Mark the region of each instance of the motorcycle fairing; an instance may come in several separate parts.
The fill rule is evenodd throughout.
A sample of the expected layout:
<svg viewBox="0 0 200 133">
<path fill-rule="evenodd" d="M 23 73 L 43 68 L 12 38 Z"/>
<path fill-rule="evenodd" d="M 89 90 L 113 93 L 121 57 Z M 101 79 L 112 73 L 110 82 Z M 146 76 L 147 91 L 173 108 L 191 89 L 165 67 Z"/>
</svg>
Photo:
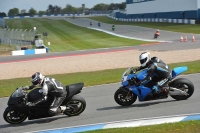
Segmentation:
<svg viewBox="0 0 200 133">
<path fill-rule="evenodd" d="M 25 96 L 20 96 L 22 97 L 10 97 L 7 104 L 8 106 L 19 105 L 21 101 L 21 99 L 25 98 Z"/>
<path fill-rule="evenodd" d="M 7 104 L 8 106 L 19 105 L 21 104 L 23 98 L 25 98 L 25 94 L 23 89 L 20 87 L 16 89 L 12 94 L 9 99 Z"/>
<path fill-rule="evenodd" d="M 142 70 L 142 71 L 138 73 L 136 77 L 138 78 L 136 79 L 143 80 L 146 78 L 146 77 L 148 73 L 147 74 L 148 69 L 146 69 Z"/>
<path fill-rule="evenodd" d="M 128 80 L 134 77 L 136 75 L 134 74 L 129 74 L 128 76 L 124 76 L 122 80 L 122 84 L 123 86 L 127 86 L 128 84 Z"/>
<path fill-rule="evenodd" d="M 138 96 L 139 100 L 140 101 L 144 101 L 144 100 L 148 94 L 152 92 L 153 91 L 149 88 L 144 86 L 140 86 L 138 87 L 134 86 L 130 88 L 129 89 L 129 90 L 136 94 Z"/>
<path fill-rule="evenodd" d="M 181 67 L 177 67 L 173 69 L 172 74 L 172 78 L 173 78 L 182 73 L 188 70 L 188 67 L 187 66 L 183 66 Z"/>
</svg>

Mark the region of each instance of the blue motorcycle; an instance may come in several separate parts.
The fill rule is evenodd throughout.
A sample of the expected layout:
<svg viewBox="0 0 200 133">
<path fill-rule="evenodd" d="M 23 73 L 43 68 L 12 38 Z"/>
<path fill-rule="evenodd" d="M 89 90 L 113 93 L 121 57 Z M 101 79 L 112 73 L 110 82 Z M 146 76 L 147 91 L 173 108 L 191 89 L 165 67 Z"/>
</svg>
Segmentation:
<svg viewBox="0 0 200 133">
<path fill-rule="evenodd" d="M 122 106 L 127 106 L 131 105 L 136 101 L 138 96 L 139 101 L 148 101 L 153 100 L 164 99 L 168 97 L 168 95 L 177 100 L 183 100 L 187 99 L 192 96 L 192 95 L 194 91 L 194 87 L 193 83 L 189 80 L 185 78 L 175 78 L 179 75 L 189 69 L 185 66 L 182 67 L 178 67 L 173 69 L 172 71 L 172 75 L 170 79 L 167 83 L 161 90 L 164 90 L 159 93 L 160 94 L 155 95 L 152 90 L 151 88 L 145 87 L 145 85 L 143 85 L 137 86 L 137 83 L 143 80 L 147 75 L 147 69 L 137 72 L 132 67 L 127 69 L 122 76 L 122 77 L 121 81 L 122 85 L 115 93 L 114 98 L 117 103 Z"/>
</svg>

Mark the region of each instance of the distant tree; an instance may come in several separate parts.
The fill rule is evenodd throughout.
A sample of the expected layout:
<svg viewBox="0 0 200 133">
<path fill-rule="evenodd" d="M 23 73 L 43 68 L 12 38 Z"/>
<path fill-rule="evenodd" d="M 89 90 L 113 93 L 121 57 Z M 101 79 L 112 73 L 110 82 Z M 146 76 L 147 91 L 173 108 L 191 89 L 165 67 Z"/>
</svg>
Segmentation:
<svg viewBox="0 0 200 133">
<path fill-rule="evenodd" d="M 126 9 L 126 2 L 121 2 L 123 3 L 119 4 L 119 9 Z"/>
<path fill-rule="evenodd" d="M 41 15 L 45 15 L 46 13 L 46 11 L 39 11 L 38 14 Z"/>
<path fill-rule="evenodd" d="M 0 17 L 7 17 L 6 13 L 2 12 L 0 12 Z"/>
<path fill-rule="evenodd" d="M 122 10 L 126 8 L 126 3 L 124 2 L 120 3 L 121 4 L 117 3 L 111 3 L 108 8 L 108 10 L 114 10 L 121 9 Z"/>
<path fill-rule="evenodd" d="M 77 8 L 72 6 L 69 4 L 65 5 L 67 6 L 62 10 L 62 13 L 78 13 L 78 9 Z"/>
<path fill-rule="evenodd" d="M 26 13 L 26 9 L 23 9 L 23 11 L 22 9 L 20 13 L 22 14 Z"/>
<path fill-rule="evenodd" d="M 82 7 L 78 7 L 77 9 L 77 13 L 83 13 L 83 11 L 84 11 Z M 86 8 L 85 9 L 86 11 Z"/>
<path fill-rule="evenodd" d="M 108 10 L 109 5 L 107 4 L 101 3 L 96 5 L 91 9 L 100 11 L 104 11 Z"/>
<path fill-rule="evenodd" d="M 8 13 L 8 16 L 14 16 L 18 14 L 19 14 L 19 9 L 17 8 L 12 8 L 14 9 L 10 9 Z"/>
<path fill-rule="evenodd" d="M 60 14 L 62 10 L 61 7 L 60 7 L 56 5 L 55 7 L 54 5 L 54 14 Z"/>
<path fill-rule="evenodd" d="M 54 9 L 53 5 L 50 4 L 47 9 L 47 13 L 52 14 L 54 13 Z"/>
<path fill-rule="evenodd" d="M 37 13 L 37 12 L 34 8 L 30 8 L 29 11 L 30 14 L 32 15 L 36 15 Z"/>
</svg>

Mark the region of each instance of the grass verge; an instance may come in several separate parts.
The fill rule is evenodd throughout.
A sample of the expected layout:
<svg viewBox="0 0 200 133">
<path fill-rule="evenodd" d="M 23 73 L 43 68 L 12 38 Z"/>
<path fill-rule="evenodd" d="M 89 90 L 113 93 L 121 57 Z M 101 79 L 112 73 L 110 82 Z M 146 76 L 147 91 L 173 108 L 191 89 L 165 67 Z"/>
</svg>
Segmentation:
<svg viewBox="0 0 200 133">
<path fill-rule="evenodd" d="M 49 47 L 51 52 L 60 52 L 78 50 L 90 49 L 105 48 L 114 47 L 127 46 L 131 46 L 150 43 L 148 42 L 135 40 L 118 37 L 101 32 L 82 27 L 77 26 L 70 23 L 64 20 L 39 19 L 8 19 L 10 20 L 6 20 L 6 24 L 12 29 L 33 29 L 33 27 L 37 27 L 37 34 L 41 34 L 44 32 L 48 32 L 48 37 L 45 39 L 43 39 L 46 46 L 48 42 L 51 42 L 51 45 L 47 47 Z"/>
<path fill-rule="evenodd" d="M 196 24 L 196 25 L 187 24 L 183 24 L 167 23 L 151 22 L 127 22 L 119 21 L 109 18 L 105 16 L 99 16 L 97 17 L 88 17 L 88 19 L 90 19 L 98 21 L 105 23 L 111 24 L 122 25 L 128 25 L 139 26 L 151 28 L 163 30 L 172 31 L 176 32 L 189 33 L 200 34 L 200 26 Z"/>
<path fill-rule="evenodd" d="M 0 44 L 0 56 L 6 56 L 11 54 L 11 51 L 16 50 L 15 46 L 7 44 Z"/>
<path fill-rule="evenodd" d="M 115 69 L 107 70 L 92 72 L 88 72 L 74 73 L 66 74 L 48 75 L 60 81 L 65 85 L 80 82 L 84 82 L 85 84 L 85 86 L 90 86 L 104 84 L 120 82 L 121 76 L 126 69 L 127 68 L 122 68 L 120 69 Z M 10 96 L 10 95 L 16 88 L 16 87 L 28 85 L 31 85 L 30 78 L 30 77 L 26 78 L 20 78 L 4 80 L 0 80 L 0 97 L 3 97 Z M 199 73 L 200 71 L 200 60 L 197 61 L 189 62 L 182 63 L 170 64 L 171 69 L 172 68 L 180 66 L 188 66 L 188 69 L 190 69 L 183 74 Z"/>
<path fill-rule="evenodd" d="M 145 126 L 132 128 L 124 128 L 106 129 L 93 131 L 83 132 L 86 133 L 199 133 L 200 131 L 200 120 L 196 121 L 192 121 L 180 122 L 174 123 L 162 124 L 149 126 Z"/>
</svg>

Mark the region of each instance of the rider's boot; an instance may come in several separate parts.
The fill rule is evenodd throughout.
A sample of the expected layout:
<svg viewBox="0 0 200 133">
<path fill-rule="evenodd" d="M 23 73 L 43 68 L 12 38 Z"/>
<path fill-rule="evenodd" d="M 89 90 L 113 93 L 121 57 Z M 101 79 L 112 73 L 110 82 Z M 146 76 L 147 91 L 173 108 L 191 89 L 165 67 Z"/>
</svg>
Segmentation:
<svg viewBox="0 0 200 133">
<path fill-rule="evenodd" d="M 60 106 L 61 112 L 62 113 L 68 108 L 65 106 Z"/>
<path fill-rule="evenodd" d="M 153 86 L 152 90 L 153 88 L 153 92 L 157 93 L 158 94 L 159 94 L 159 90 L 158 86 Z"/>
<path fill-rule="evenodd" d="M 152 91 L 153 91 L 153 95 L 158 98 L 159 96 L 160 91 L 159 90 L 158 86 L 153 86 Z"/>
</svg>

